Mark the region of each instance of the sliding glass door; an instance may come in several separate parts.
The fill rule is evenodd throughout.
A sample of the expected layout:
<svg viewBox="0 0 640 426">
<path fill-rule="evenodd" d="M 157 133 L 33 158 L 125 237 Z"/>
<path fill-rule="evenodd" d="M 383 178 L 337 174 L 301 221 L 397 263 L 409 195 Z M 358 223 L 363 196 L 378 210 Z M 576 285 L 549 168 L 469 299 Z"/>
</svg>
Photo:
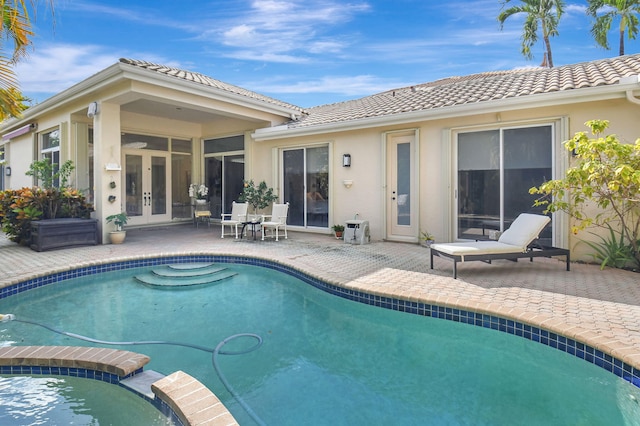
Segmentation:
<svg viewBox="0 0 640 426">
<path fill-rule="evenodd" d="M 466 239 L 487 238 L 491 230 L 504 231 L 519 214 L 525 212 L 542 214 L 543 207 L 533 207 L 535 196 L 529 194 L 529 189 L 553 178 L 552 169 L 553 125 L 492 130 L 462 133 L 458 134 L 457 149 L 457 238 Z M 541 235 L 548 244 L 551 240 L 551 225 Z"/>
<path fill-rule="evenodd" d="M 282 200 L 290 203 L 288 224 L 306 227 L 317 227 L 328 228 L 329 187 L 328 160 L 328 145 L 320 147 L 313 147 L 284 150 L 282 154 L 283 174 L 283 189 Z"/>
</svg>

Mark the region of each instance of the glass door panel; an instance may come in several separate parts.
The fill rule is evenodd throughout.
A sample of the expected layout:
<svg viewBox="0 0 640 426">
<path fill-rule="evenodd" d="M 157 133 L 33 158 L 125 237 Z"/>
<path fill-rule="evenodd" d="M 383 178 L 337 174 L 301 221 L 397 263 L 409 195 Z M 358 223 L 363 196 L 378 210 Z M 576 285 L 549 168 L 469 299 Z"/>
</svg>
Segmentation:
<svg viewBox="0 0 640 426">
<path fill-rule="evenodd" d="M 221 214 L 226 213 L 230 213 L 231 209 L 223 210 L 223 195 L 222 162 L 223 156 L 216 156 L 214 157 L 205 157 L 205 180 L 209 190 L 210 207 L 212 212 L 212 217 L 216 219 L 221 219 Z"/>
<path fill-rule="evenodd" d="M 125 184 L 126 212 L 129 217 L 142 216 L 143 199 L 142 184 L 142 156 L 138 155 L 125 155 Z"/>
<path fill-rule="evenodd" d="M 226 212 L 230 212 L 232 208 L 232 202 L 237 201 L 243 190 L 244 172 L 244 155 L 228 155 L 224 157 L 223 178 L 223 205 Z"/>
<path fill-rule="evenodd" d="M 552 177 L 552 161 L 551 126 L 504 130 L 503 134 L 504 168 L 504 206 L 503 229 L 507 229 L 511 223 L 522 212 L 543 214 L 544 206 L 532 207 L 537 196 L 529 194 L 530 187 L 538 186 Z M 551 245 L 551 226 L 547 226 L 541 235 L 543 242 Z"/>
<path fill-rule="evenodd" d="M 472 239 L 487 232 L 489 226 L 492 230 L 500 227 L 500 149 L 499 130 L 459 134 L 458 140 L 458 238 Z"/>
<path fill-rule="evenodd" d="M 237 155 L 221 155 L 206 157 L 205 162 L 205 182 L 209 189 L 209 195 L 212 217 L 220 219 L 222 213 L 230 213 L 232 208 L 232 202 L 237 201 L 243 189 L 244 173 L 244 154 Z"/>
<path fill-rule="evenodd" d="M 304 149 L 295 149 L 293 150 L 287 150 L 283 152 L 283 166 L 284 172 L 283 181 L 283 190 L 282 199 L 290 204 L 288 215 L 289 224 L 297 226 L 305 226 L 305 203 L 304 170 L 305 166 L 304 159 Z"/>
<path fill-rule="evenodd" d="M 150 195 L 151 215 L 163 215 L 167 214 L 167 161 L 166 157 L 161 157 L 151 156 L 151 190 Z"/>
<path fill-rule="evenodd" d="M 306 171 L 305 175 L 306 179 L 306 226 L 317 227 L 328 227 L 328 205 L 329 201 L 328 184 L 328 147 L 319 147 L 315 148 L 306 148 Z"/>
</svg>

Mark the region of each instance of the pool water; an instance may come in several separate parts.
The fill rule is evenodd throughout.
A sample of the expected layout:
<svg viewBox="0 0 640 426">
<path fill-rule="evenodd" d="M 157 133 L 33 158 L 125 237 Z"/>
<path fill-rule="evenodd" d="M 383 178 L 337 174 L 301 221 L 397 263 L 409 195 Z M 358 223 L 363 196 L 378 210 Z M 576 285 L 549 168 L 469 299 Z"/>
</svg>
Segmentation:
<svg viewBox="0 0 640 426">
<path fill-rule="evenodd" d="M 257 350 L 241 355 L 218 355 L 219 367 L 241 398 L 264 423 L 274 425 L 368 425 L 372 424 L 527 425 L 640 425 L 639 389 L 599 367 L 549 347 L 513 335 L 479 327 L 383 309 L 332 296 L 283 273 L 253 266 L 228 264 L 238 275 L 213 285 L 171 289 L 149 287 L 136 281 L 133 276 L 159 267 L 141 268 L 64 281 L 0 300 L 0 311 L 66 331 L 109 341 L 169 340 L 215 348 L 220 341 L 237 333 L 256 333 L 265 342 Z M 218 396 L 242 425 L 254 425 L 254 421 L 223 385 L 213 368 L 211 353 L 178 346 L 143 345 L 119 347 L 149 355 L 152 361 L 144 368 L 168 374 L 180 369 L 198 378 Z M 0 324 L 0 345 L 90 345 L 33 325 L 12 322 Z M 223 348 L 227 351 L 241 351 L 256 344 L 252 339 L 235 339 Z"/>
<path fill-rule="evenodd" d="M 149 403 L 140 398 L 132 398 L 131 392 L 114 385 L 97 381 L 65 376 L 36 376 L 32 377 L 8 376 L 0 378 L 0 424 L 5 425 L 132 425 L 168 425 L 173 424 Z M 120 409 L 114 410 L 114 405 Z"/>
</svg>

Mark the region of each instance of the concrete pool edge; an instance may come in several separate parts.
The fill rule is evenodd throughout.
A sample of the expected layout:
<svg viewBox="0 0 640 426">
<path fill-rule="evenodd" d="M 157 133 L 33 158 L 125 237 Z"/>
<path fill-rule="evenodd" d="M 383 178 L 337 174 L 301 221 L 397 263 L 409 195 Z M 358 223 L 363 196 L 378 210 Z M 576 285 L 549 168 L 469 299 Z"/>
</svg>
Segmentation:
<svg viewBox="0 0 640 426">
<path fill-rule="evenodd" d="M 116 349 L 73 346 L 11 346 L 0 348 L 0 375 L 43 375 L 66 376 L 99 381 L 122 387 L 145 399 L 169 419 L 180 425 L 238 425 L 233 416 L 216 396 L 205 386 L 196 379 L 181 371 L 177 371 L 150 384 L 151 395 L 125 385 L 124 382 L 145 374 L 144 367 L 150 359 L 147 355 Z"/>
<path fill-rule="evenodd" d="M 0 298 L 6 297 L 33 288 L 71 278 L 103 272 L 174 263 L 203 262 L 238 263 L 265 267 L 292 275 L 315 287 L 332 294 L 358 302 L 409 313 L 461 322 L 505 332 L 556 348 L 600 367 L 640 388 L 640 352 L 631 345 L 578 326 L 570 326 L 557 318 L 514 308 L 507 308 L 497 303 L 482 303 L 474 300 L 440 296 L 426 297 L 407 296 L 387 291 L 382 287 L 370 286 L 357 280 L 340 282 L 321 277 L 289 262 L 275 260 L 255 255 L 249 256 L 199 251 L 193 252 L 132 256 L 82 263 L 33 274 L 31 278 L 22 278 L 0 288 Z M 428 276 L 423 284 L 428 285 Z"/>
</svg>

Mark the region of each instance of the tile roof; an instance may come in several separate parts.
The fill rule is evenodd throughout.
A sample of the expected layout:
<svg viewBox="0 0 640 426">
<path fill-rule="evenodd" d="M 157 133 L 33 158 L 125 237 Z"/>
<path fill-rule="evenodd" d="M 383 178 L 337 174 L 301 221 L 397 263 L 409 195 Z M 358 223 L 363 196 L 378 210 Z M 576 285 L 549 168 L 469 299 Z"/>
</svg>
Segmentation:
<svg viewBox="0 0 640 426">
<path fill-rule="evenodd" d="M 120 58 L 119 62 L 125 64 L 136 66 L 136 67 L 152 71 L 169 76 L 197 83 L 224 91 L 232 94 L 239 95 L 259 101 L 297 111 L 303 113 L 304 109 L 294 105 L 236 86 L 220 81 L 199 73 L 184 70 L 140 60 Z"/>
<path fill-rule="evenodd" d="M 420 111 L 513 98 L 617 84 L 620 78 L 640 74 L 640 54 L 550 68 L 532 68 L 504 71 L 494 71 L 459 77 L 451 77 L 423 84 L 391 90 L 354 100 L 320 106 L 311 108 L 298 120 L 287 123 L 289 128 L 296 128 L 320 125 Z"/>
</svg>

